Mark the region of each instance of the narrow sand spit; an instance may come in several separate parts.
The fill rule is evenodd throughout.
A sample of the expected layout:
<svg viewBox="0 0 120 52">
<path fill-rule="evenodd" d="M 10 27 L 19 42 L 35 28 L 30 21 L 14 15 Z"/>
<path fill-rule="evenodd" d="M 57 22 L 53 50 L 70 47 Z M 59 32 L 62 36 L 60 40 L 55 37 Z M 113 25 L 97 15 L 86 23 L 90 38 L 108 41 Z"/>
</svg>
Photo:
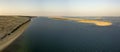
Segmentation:
<svg viewBox="0 0 120 52">
<path fill-rule="evenodd" d="M 111 26 L 113 24 L 110 22 L 103 21 L 91 20 L 86 20 L 88 21 L 84 20 L 81 20 L 77 22 L 87 23 L 91 23 L 94 24 L 98 26 Z"/>
<path fill-rule="evenodd" d="M 83 19 L 77 18 L 70 18 L 58 17 L 51 17 L 51 18 L 59 20 L 70 20 L 82 23 L 89 23 L 94 24 L 98 26 L 111 26 L 112 24 L 112 23 L 108 21 L 96 20 Z"/>
</svg>

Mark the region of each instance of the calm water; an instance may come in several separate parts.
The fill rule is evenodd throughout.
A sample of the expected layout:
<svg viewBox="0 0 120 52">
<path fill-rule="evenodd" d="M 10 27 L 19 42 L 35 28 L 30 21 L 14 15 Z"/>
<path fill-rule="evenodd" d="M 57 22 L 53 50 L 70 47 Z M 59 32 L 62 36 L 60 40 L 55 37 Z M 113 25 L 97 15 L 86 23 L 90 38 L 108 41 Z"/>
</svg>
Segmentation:
<svg viewBox="0 0 120 52">
<path fill-rule="evenodd" d="M 36 18 L 32 19 L 32 21 L 30 25 L 27 30 L 23 33 L 23 35 L 19 38 L 12 44 L 6 49 L 6 52 L 14 52 L 12 51 L 17 52 L 120 52 L 120 19 L 119 17 L 113 18 L 109 17 L 109 18 L 104 17 L 103 20 L 111 21 L 113 24 L 112 26 L 104 27 L 100 27 L 92 24 L 78 23 L 73 21 L 57 20 L 52 19 L 48 18 L 40 17 L 42 18 Z"/>
</svg>

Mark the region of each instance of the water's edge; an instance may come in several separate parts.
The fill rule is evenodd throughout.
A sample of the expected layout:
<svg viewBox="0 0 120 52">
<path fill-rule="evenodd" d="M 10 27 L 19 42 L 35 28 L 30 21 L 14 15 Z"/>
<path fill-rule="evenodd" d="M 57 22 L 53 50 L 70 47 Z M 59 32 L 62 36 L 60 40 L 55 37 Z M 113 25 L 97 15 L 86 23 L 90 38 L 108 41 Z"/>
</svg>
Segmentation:
<svg viewBox="0 0 120 52">
<path fill-rule="evenodd" d="M 20 25 L 14 30 L 11 32 L 11 34 L 6 37 L 2 40 L 0 42 L 1 42 L 0 47 L 0 51 L 4 50 L 4 49 L 8 46 L 21 35 L 25 30 L 28 26 L 30 22 L 30 19 Z"/>
</svg>

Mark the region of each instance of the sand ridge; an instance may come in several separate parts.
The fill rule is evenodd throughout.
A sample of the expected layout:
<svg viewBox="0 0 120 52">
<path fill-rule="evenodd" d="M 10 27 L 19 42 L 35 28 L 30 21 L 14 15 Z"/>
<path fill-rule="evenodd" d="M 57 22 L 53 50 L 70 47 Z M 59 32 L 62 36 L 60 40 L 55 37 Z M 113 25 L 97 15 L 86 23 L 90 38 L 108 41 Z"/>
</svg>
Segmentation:
<svg viewBox="0 0 120 52">
<path fill-rule="evenodd" d="M 108 21 L 97 20 L 93 19 L 95 20 L 88 19 L 84 19 L 76 18 L 71 18 L 59 17 L 51 17 L 49 18 L 60 20 L 70 20 L 82 23 L 89 23 L 94 24 L 98 26 L 111 26 L 112 24 L 112 23 Z"/>
</svg>

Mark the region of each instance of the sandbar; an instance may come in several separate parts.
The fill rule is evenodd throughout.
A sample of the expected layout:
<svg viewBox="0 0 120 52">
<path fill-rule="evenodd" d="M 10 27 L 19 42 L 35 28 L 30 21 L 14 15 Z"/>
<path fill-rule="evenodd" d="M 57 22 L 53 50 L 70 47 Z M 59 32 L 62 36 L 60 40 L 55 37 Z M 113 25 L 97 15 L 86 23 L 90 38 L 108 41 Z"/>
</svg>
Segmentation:
<svg viewBox="0 0 120 52">
<path fill-rule="evenodd" d="M 88 23 L 95 24 L 97 26 L 111 26 L 112 24 L 112 22 L 108 21 L 97 20 L 93 19 L 95 20 L 88 19 L 84 19 L 76 18 L 70 18 L 58 17 L 49 17 L 57 20 L 70 20 L 75 21 L 81 23 Z"/>
</svg>

